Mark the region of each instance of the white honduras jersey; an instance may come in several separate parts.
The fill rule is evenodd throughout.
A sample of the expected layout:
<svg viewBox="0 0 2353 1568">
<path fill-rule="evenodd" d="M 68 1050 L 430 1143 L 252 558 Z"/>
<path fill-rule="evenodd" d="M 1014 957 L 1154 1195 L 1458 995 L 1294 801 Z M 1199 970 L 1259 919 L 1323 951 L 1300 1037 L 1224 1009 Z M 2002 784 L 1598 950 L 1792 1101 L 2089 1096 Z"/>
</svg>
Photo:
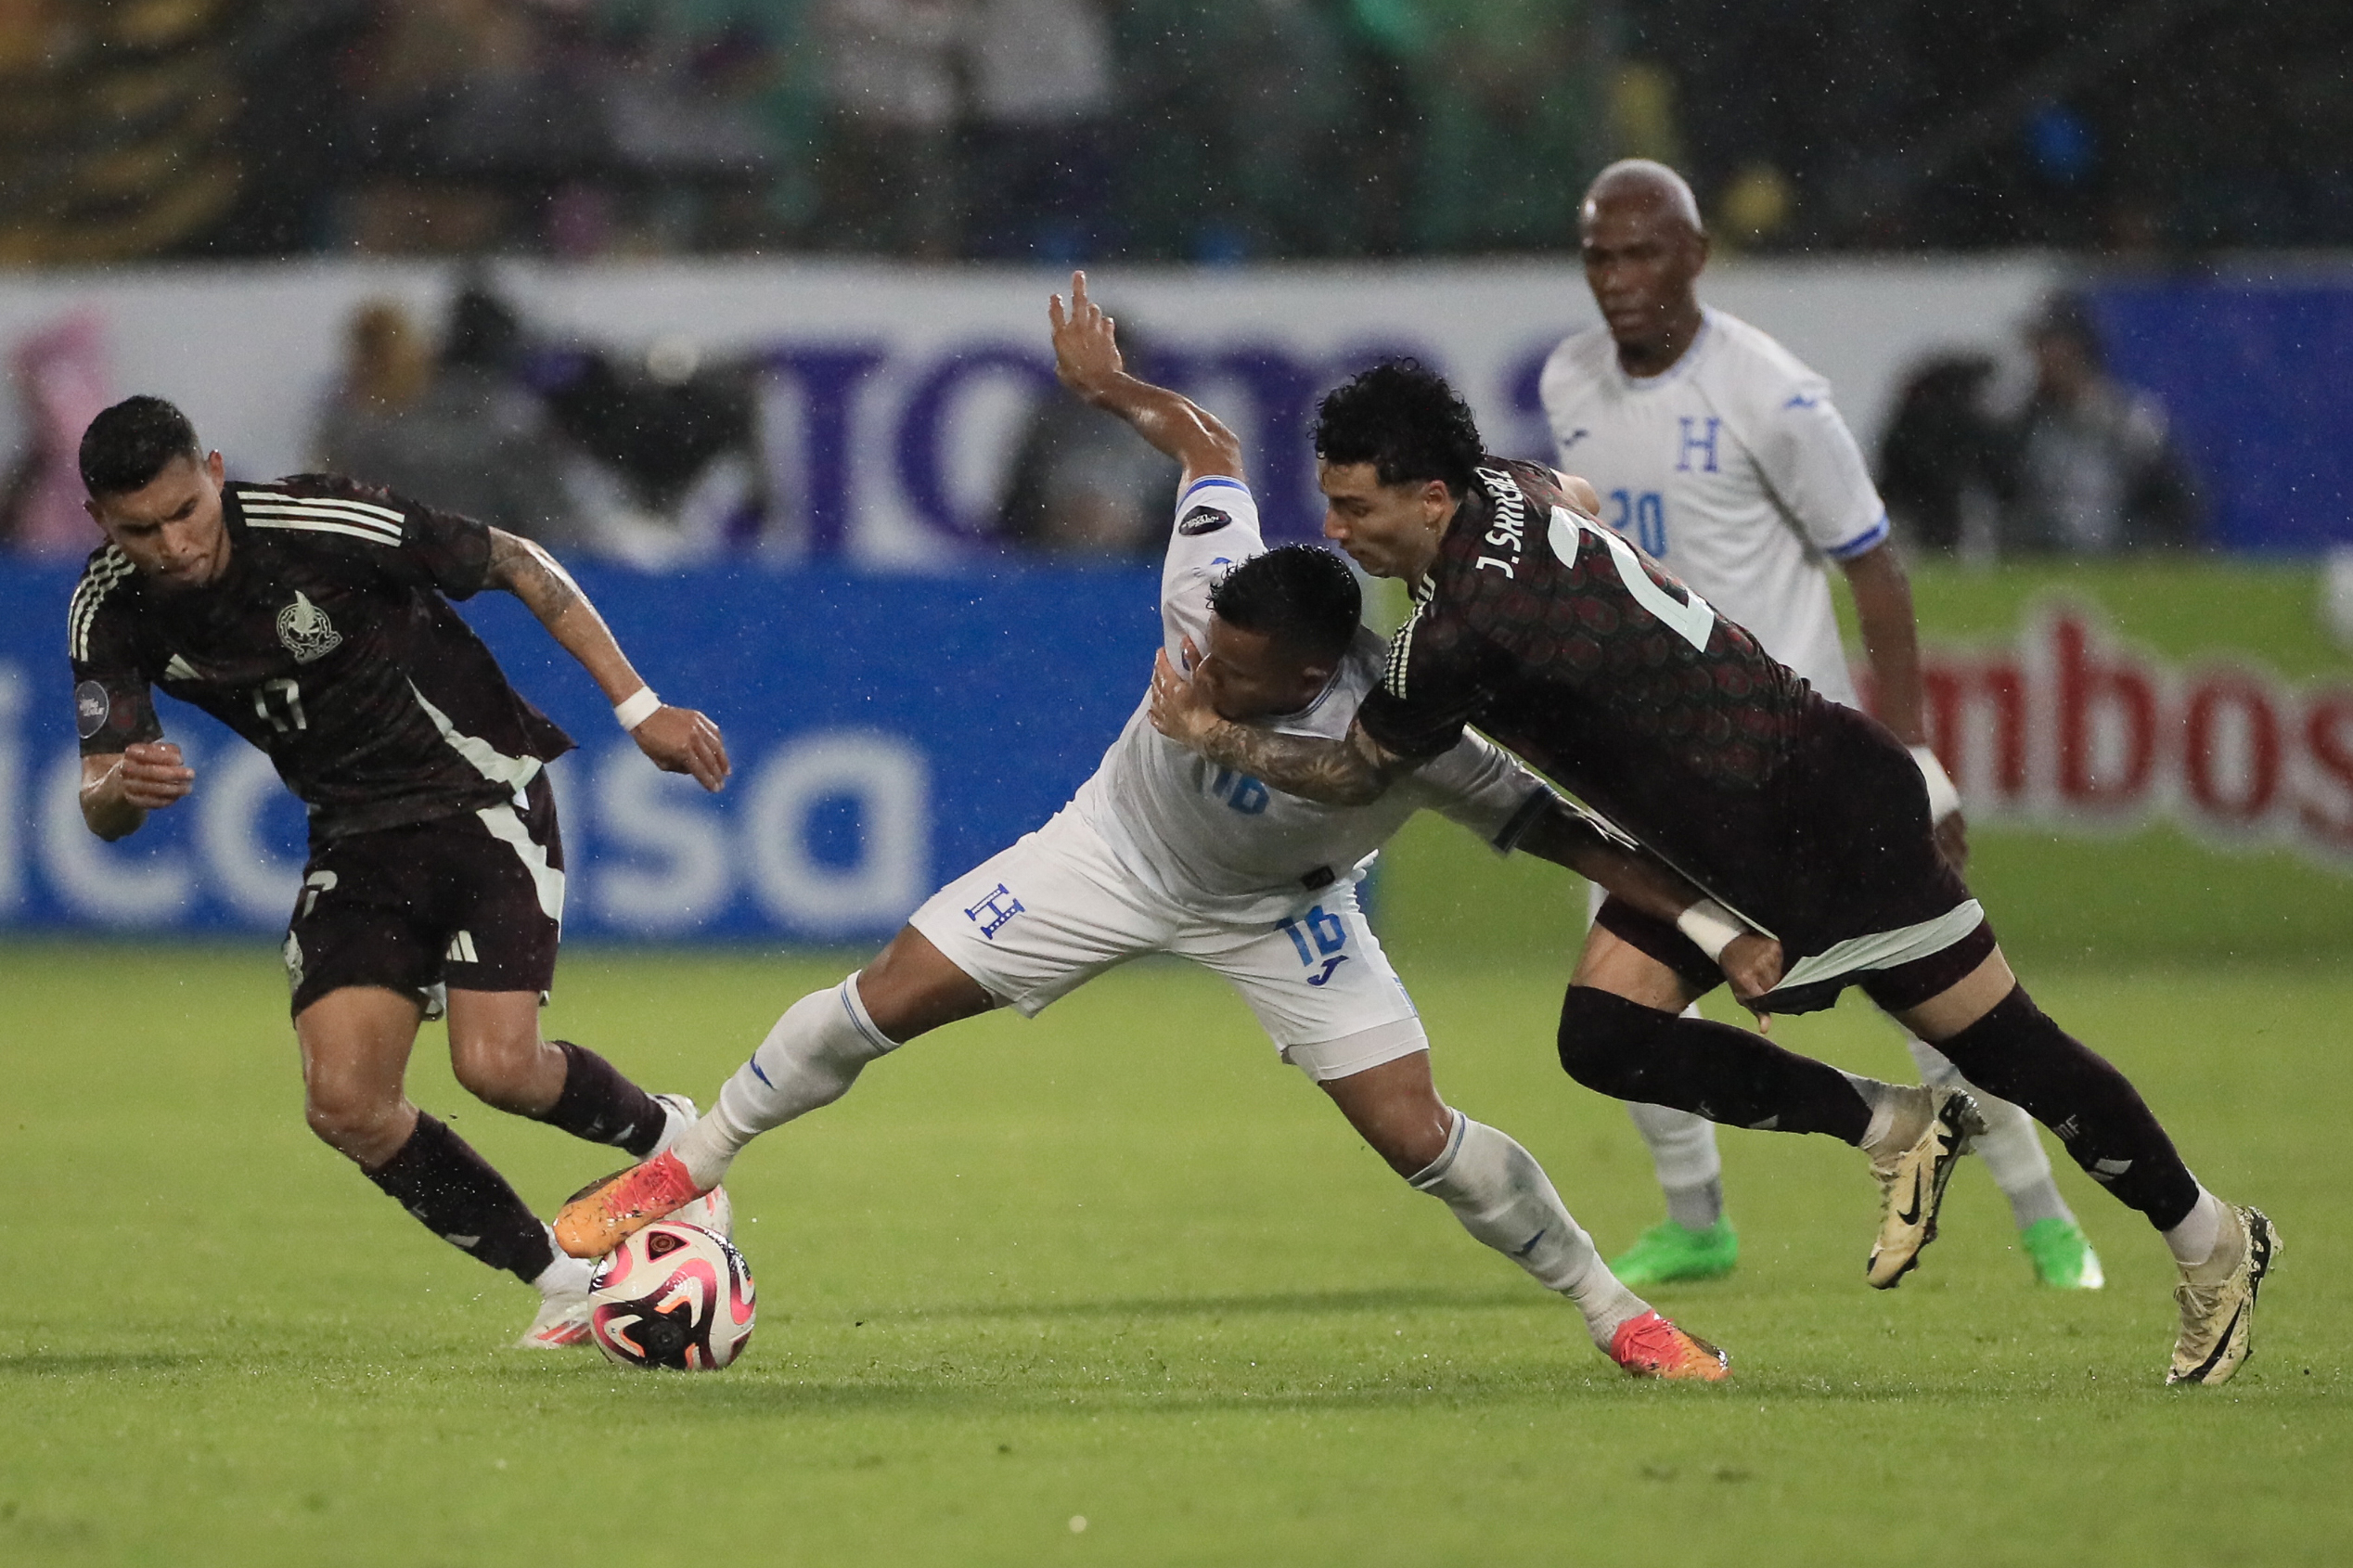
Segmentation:
<svg viewBox="0 0 2353 1568">
<path fill-rule="evenodd" d="M 1602 521 L 1638 544 L 1831 700 L 1859 707 L 1839 637 L 1824 560 L 1851 559 L 1887 538 L 1886 514 L 1855 440 L 1832 405 L 1828 383 L 1766 333 L 1723 312 L 1706 308 L 1699 334 L 1676 366 L 1653 378 L 1632 378 L 1622 369 L 1607 328 L 1597 327 L 1565 340 L 1544 365 L 1539 390 L 1562 471 L 1586 478 L 1601 495 Z"/>
<path fill-rule="evenodd" d="M 1431 806 L 1505 850 L 1536 817 L 1549 790 L 1534 774 L 1484 738 L 1472 734 L 1367 805 L 1344 808 L 1312 803 L 1214 765 L 1159 733 L 1151 724 L 1147 696 L 1073 804 L 1130 871 L 1162 895 L 1209 919 L 1239 923 L 1273 922 L 1294 913 L 1313 892 L 1362 878 L 1383 844 L 1417 808 Z M 1238 480 L 1209 476 L 1184 491 L 1164 572 L 1161 604 L 1165 649 L 1182 666 L 1184 639 L 1206 648 L 1210 593 L 1232 567 L 1265 551 L 1254 498 Z M 1278 733 L 1336 739 L 1345 735 L 1364 697 L 1378 685 L 1386 653 L 1382 638 L 1360 627 L 1355 643 L 1322 694 L 1300 713 L 1264 722 Z"/>
</svg>

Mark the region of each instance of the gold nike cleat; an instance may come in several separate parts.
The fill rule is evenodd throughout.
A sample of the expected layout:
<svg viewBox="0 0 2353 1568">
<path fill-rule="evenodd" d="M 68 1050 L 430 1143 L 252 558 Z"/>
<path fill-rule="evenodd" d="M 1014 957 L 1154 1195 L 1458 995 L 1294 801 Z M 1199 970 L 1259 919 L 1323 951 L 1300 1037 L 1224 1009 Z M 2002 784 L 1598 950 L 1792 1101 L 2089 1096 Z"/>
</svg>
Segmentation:
<svg viewBox="0 0 2353 1568">
<path fill-rule="evenodd" d="M 1985 1125 L 1974 1097 L 1959 1089 L 1922 1089 L 1929 1098 L 1928 1124 L 1916 1141 L 1905 1149 L 1873 1152 L 1871 1167 L 1882 1191 L 1882 1218 L 1867 1267 L 1867 1279 L 1873 1289 L 1892 1289 L 1917 1265 L 1919 1254 L 1937 1235 L 1937 1213 L 1951 1173 Z"/>
<path fill-rule="evenodd" d="M 2282 1245 L 2274 1226 L 2259 1209 L 2226 1204 L 2230 1227 L 2237 1232 L 2233 1249 L 2231 1230 L 2226 1230 L 2217 1255 L 2231 1260 L 2219 1278 L 2200 1279 L 2216 1268 L 2213 1263 L 2194 1270 L 2185 1267 L 2174 1292 L 2179 1313 L 2180 1328 L 2167 1378 L 2167 1384 L 2218 1384 L 2229 1381 L 2251 1354 L 2252 1323 L 2259 1289 L 2277 1259 Z"/>
<path fill-rule="evenodd" d="M 630 1235 L 704 1195 L 675 1154 L 665 1151 L 609 1179 L 567 1202 L 555 1220 L 553 1228 L 559 1246 L 575 1258 L 599 1258 L 608 1254 Z"/>
</svg>

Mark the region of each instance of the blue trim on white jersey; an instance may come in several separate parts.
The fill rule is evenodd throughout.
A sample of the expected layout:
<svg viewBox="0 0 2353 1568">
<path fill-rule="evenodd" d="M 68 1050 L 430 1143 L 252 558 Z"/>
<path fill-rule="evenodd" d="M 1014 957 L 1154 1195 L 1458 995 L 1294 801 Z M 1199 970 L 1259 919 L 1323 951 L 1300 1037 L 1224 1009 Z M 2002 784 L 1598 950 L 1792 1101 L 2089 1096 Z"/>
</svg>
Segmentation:
<svg viewBox="0 0 2353 1568">
<path fill-rule="evenodd" d="M 1842 561 L 1852 559 L 1874 547 L 1886 539 L 1889 533 L 1889 521 L 1884 511 L 1870 527 L 1853 539 L 1837 546 L 1825 549 L 1825 554 L 1832 559 Z"/>
<path fill-rule="evenodd" d="M 1218 485 L 1229 486 L 1243 491 L 1245 495 L 1250 494 L 1248 485 L 1240 480 L 1228 476 L 1212 475 L 1199 478 L 1179 495 L 1179 505 L 1203 487 Z"/>
</svg>

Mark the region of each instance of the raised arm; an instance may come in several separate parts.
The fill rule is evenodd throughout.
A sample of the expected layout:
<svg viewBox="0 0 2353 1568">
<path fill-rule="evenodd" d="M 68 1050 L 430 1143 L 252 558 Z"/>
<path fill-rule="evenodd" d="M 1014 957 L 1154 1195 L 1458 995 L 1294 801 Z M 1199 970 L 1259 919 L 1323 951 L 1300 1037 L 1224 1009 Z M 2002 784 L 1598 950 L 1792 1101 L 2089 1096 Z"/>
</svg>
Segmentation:
<svg viewBox="0 0 2353 1568">
<path fill-rule="evenodd" d="M 1182 464 L 1184 487 L 1211 475 L 1244 479 L 1239 441 L 1221 421 L 1182 395 L 1127 375 L 1115 338 L 1115 321 L 1087 296 L 1084 272 L 1074 272 L 1068 308 L 1058 294 L 1048 300 L 1058 379 L 1081 399 L 1126 421 L 1153 446 Z"/>
<path fill-rule="evenodd" d="M 619 647 L 605 622 L 573 579 L 550 554 L 535 543 L 492 527 L 487 584 L 514 594 L 593 677 L 645 754 L 665 772 L 688 774 L 711 792 L 722 788 L 731 768 L 717 726 L 701 712 L 659 703 Z"/>
</svg>

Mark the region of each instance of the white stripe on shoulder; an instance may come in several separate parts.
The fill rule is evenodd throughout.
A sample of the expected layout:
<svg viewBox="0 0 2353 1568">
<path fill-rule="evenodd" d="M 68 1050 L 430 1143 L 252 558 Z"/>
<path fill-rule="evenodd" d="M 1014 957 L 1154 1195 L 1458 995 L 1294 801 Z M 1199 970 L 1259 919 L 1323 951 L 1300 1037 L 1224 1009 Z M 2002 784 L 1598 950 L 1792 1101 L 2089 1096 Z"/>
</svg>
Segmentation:
<svg viewBox="0 0 2353 1568">
<path fill-rule="evenodd" d="M 1392 697 L 1400 701 L 1407 700 L 1408 670 L 1410 659 L 1412 636 L 1421 618 L 1422 607 L 1417 605 L 1413 612 L 1392 638 L 1382 683 Z"/>
<path fill-rule="evenodd" d="M 87 660 L 89 631 L 100 605 L 114 587 L 130 575 L 134 568 L 119 547 L 110 545 L 87 569 L 71 601 L 69 612 L 69 656 L 75 661 Z"/>
<path fill-rule="evenodd" d="M 402 527 L 402 521 L 397 514 L 387 518 L 380 509 L 334 499 L 284 498 L 272 496 L 244 498 L 243 504 L 247 510 L 258 510 L 278 515 L 324 515 L 366 523 L 395 531 Z"/>
<path fill-rule="evenodd" d="M 338 533 L 362 539 L 387 547 L 397 546 L 401 542 L 397 536 L 389 536 L 372 525 L 360 525 L 323 519 L 274 519 L 254 516 L 249 511 L 246 521 L 246 527 L 258 530 L 297 531 Z"/>
<path fill-rule="evenodd" d="M 347 508 L 339 503 L 286 502 L 249 500 L 243 503 L 242 510 L 248 519 L 267 518 L 294 521 L 308 520 L 335 521 L 373 530 L 389 538 L 398 539 L 403 531 L 400 523 L 384 521 L 371 513 Z"/>
<path fill-rule="evenodd" d="M 302 506 L 330 506 L 373 516 L 398 526 L 404 522 L 404 515 L 396 509 L 346 496 L 295 496 L 274 492 L 257 491 L 240 493 L 243 500 L 290 504 Z"/>
</svg>

